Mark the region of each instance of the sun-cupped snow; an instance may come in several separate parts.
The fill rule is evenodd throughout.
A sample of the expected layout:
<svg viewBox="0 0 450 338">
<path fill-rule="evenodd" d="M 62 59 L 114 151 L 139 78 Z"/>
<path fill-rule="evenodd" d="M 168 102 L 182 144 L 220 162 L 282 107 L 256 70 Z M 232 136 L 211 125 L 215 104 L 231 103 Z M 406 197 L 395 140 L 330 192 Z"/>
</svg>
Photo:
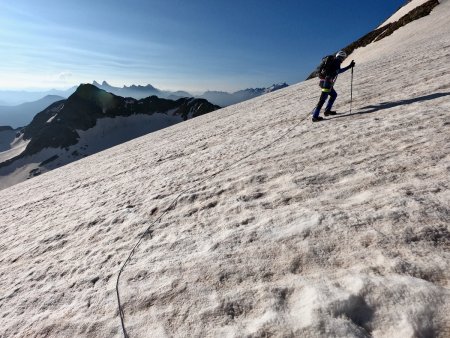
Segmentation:
<svg viewBox="0 0 450 338">
<path fill-rule="evenodd" d="M 319 123 L 311 123 L 309 113 L 321 95 L 316 78 L 152 133 L 0 191 L 1 208 L 0 305 L 0 331 L 6 337 L 122 337 L 115 287 L 118 271 L 145 230 L 151 227 L 121 276 L 119 288 L 127 332 L 130 337 L 444 337 L 450 336 L 449 274 L 450 270 L 449 144 L 450 138 L 450 69 L 447 61 L 450 54 L 450 1 L 438 5 L 431 14 L 354 53 L 353 111 L 349 113 L 351 72 L 341 74 L 336 85 L 338 114 Z M 183 191 L 176 204 L 171 203 Z"/>
</svg>

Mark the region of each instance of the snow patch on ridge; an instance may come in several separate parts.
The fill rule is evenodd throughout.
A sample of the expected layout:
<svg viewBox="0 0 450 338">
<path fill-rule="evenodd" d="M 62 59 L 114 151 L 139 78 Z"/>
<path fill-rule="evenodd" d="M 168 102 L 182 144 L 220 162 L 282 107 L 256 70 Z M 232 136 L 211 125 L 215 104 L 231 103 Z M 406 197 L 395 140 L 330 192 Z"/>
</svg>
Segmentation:
<svg viewBox="0 0 450 338">
<path fill-rule="evenodd" d="M 380 28 L 390 23 L 398 21 L 399 19 L 410 12 L 417 7 L 427 2 L 429 0 L 413 0 L 408 3 L 399 9 L 395 14 L 390 17 L 378 27 L 376 28 Z"/>
<path fill-rule="evenodd" d="M 25 151 L 26 147 L 31 140 L 23 140 L 23 135 L 16 137 L 17 131 L 13 131 L 11 132 L 1 132 L 2 136 L 1 145 L 1 149 L 4 150 L 0 152 L 0 163 L 4 162 L 19 155 L 24 151 Z M 5 133 L 9 133 L 8 137 L 6 137 Z"/>
</svg>

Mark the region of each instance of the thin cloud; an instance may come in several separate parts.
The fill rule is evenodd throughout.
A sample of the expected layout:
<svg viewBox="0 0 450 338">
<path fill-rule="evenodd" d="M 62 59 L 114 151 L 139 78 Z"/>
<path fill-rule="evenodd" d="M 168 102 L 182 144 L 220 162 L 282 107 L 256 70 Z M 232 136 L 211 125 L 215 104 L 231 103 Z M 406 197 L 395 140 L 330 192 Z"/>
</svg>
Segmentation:
<svg viewBox="0 0 450 338">
<path fill-rule="evenodd" d="M 56 79 L 62 81 L 66 81 L 70 80 L 73 76 L 74 75 L 70 72 L 62 72 L 58 74 L 57 73 Z"/>
</svg>

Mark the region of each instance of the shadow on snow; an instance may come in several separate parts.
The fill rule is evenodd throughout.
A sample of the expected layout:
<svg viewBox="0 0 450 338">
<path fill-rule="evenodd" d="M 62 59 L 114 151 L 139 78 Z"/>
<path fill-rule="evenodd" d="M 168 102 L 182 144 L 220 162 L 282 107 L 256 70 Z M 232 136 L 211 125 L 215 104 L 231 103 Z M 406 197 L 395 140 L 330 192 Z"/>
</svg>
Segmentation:
<svg viewBox="0 0 450 338">
<path fill-rule="evenodd" d="M 408 99 L 390 102 L 383 102 L 376 105 L 371 105 L 360 108 L 361 110 L 356 112 L 329 118 L 329 120 L 334 119 L 347 117 L 355 115 L 358 115 L 374 113 L 379 111 L 405 105 L 414 104 L 412 103 L 427 101 L 443 97 L 450 95 L 450 92 L 443 92 L 441 93 L 437 93 Z"/>
</svg>

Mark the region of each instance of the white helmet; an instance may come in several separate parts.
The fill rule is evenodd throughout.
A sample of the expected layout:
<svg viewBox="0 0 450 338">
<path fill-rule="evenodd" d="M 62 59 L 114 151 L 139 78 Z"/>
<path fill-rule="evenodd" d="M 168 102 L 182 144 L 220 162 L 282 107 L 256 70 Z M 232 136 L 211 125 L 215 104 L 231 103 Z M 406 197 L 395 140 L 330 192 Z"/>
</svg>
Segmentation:
<svg viewBox="0 0 450 338">
<path fill-rule="evenodd" d="M 341 58 L 339 59 L 344 60 L 347 56 L 347 54 L 343 51 L 342 50 L 340 51 L 336 54 L 336 58 Z"/>
</svg>

